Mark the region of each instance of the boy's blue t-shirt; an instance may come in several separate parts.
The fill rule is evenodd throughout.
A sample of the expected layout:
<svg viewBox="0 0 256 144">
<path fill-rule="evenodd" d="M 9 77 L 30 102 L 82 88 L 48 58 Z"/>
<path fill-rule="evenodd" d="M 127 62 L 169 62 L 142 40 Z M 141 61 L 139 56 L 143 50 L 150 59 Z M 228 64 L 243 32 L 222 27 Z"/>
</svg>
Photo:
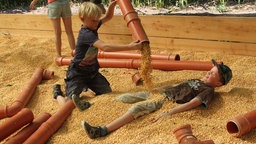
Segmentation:
<svg viewBox="0 0 256 144">
<path fill-rule="evenodd" d="M 97 30 L 98 30 L 102 23 L 102 22 L 100 19 L 98 26 L 99 27 L 95 30 L 92 30 L 86 27 L 82 26 L 79 32 L 77 41 L 75 53 L 74 58 L 72 61 L 73 65 L 75 65 L 76 68 L 78 68 L 83 71 L 93 72 L 94 71 L 98 71 L 99 67 L 99 64 L 97 58 L 98 52 L 98 48 L 94 47 L 93 44 L 99 39 Z"/>
</svg>

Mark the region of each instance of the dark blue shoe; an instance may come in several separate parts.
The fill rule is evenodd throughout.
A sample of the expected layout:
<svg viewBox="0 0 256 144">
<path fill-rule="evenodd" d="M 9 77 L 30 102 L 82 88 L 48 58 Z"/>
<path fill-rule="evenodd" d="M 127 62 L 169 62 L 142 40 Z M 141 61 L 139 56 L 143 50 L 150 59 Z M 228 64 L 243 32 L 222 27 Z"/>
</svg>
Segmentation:
<svg viewBox="0 0 256 144">
<path fill-rule="evenodd" d="M 81 122 L 82 126 L 86 132 L 88 136 L 92 139 L 94 139 L 100 137 L 106 136 L 108 132 L 107 133 L 107 129 L 108 128 L 99 126 L 95 127 L 90 125 L 86 122 L 84 121 Z"/>
<path fill-rule="evenodd" d="M 63 92 L 61 90 L 61 85 L 59 84 L 55 84 L 53 87 L 53 98 L 56 99 L 57 99 L 58 96 L 63 96 Z"/>
<path fill-rule="evenodd" d="M 72 100 L 75 105 L 80 111 L 84 111 L 84 110 L 89 108 L 91 105 L 89 102 L 80 100 L 79 96 L 74 94 L 72 96 Z"/>
</svg>

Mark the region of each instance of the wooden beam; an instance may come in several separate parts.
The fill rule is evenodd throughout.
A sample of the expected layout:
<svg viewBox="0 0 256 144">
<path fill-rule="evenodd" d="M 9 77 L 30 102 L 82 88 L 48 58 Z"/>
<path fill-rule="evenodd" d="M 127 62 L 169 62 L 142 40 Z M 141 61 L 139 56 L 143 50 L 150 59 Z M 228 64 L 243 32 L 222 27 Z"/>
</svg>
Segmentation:
<svg viewBox="0 0 256 144">
<path fill-rule="evenodd" d="M 153 49 L 180 49 L 198 51 L 207 51 L 231 54 L 245 55 L 256 56 L 256 17 L 232 17 L 210 16 L 139 16 L 144 29 L 150 41 L 150 47 Z M 0 33 L 9 33 L 13 35 L 31 35 L 39 37 L 54 37 L 52 25 L 49 19 L 46 15 L 11 14 L 0 14 L 1 23 L 0 24 Z M 99 38 L 110 43 L 125 44 L 132 42 L 133 41 L 131 32 L 129 30 L 122 16 L 114 16 L 112 20 L 105 24 L 99 29 Z M 79 30 L 80 30 L 81 22 L 76 14 L 72 18 L 73 30 L 76 38 Z M 63 39 L 67 39 L 64 28 L 62 23 Z"/>
</svg>

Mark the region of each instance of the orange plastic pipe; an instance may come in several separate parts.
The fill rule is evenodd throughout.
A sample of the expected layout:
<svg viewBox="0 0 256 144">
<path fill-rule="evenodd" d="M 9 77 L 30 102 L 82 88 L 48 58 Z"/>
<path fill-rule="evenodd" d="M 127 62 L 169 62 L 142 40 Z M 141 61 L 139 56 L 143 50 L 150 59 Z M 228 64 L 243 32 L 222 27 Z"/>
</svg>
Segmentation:
<svg viewBox="0 0 256 144">
<path fill-rule="evenodd" d="M 43 68 L 37 68 L 32 76 L 29 81 L 22 90 L 20 94 L 13 103 L 9 106 L 4 106 L 0 107 L 0 119 L 7 118 L 5 117 L 10 117 L 14 115 L 19 112 L 22 108 L 27 105 L 27 104 L 34 92 L 38 84 L 43 80 L 48 80 L 52 78 L 54 74 L 54 72 L 42 69 Z"/>
<path fill-rule="evenodd" d="M 141 58 L 141 54 L 136 53 L 120 52 L 109 52 L 99 51 L 98 54 L 98 58 L 105 58 L 122 59 L 139 59 Z M 170 55 L 158 54 L 151 54 L 151 59 L 160 60 L 180 60 L 180 56 L 178 54 L 174 55 L 168 54 Z"/>
<path fill-rule="evenodd" d="M 53 134 L 58 130 L 65 121 L 75 107 L 74 102 L 73 104 L 72 100 L 68 100 L 58 111 L 45 122 L 39 127 L 37 131 L 32 134 L 24 143 L 25 144 L 44 144 L 50 137 Z"/>
<path fill-rule="evenodd" d="M 177 61 L 157 60 L 152 60 L 151 63 L 153 69 L 166 70 L 166 71 L 171 70 L 197 70 L 206 71 L 210 70 L 213 66 L 212 62 L 200 61 Z M 100 59 L 99 57 L 98 61 L 100 65 L 101 68 L 134 68 L 138 69 L 140 66 L 141 60 L 139 59 Z M 56 58 L 56 63 L 60 66 L 65 65 L 69 65 L 72 59 L 70 58 L 58 58 L 57 60 Z"/>
<path fill-rule="evenodd" d="M 48 113 L 42 113 L 35 119 L 34 119 L 32 123 L 31 123 L 20 131 L 15 135 L 9 138 L 5 143 L 6 144 L 17 144 L 22 143 L 29 137 L 39 128 L 41 124 L 50 118 L 52 116 Z"/>
<path fill-rule="evenodd" d="M 208 62 L 192 61 L 176 61 L 158 60 L 152 60 L 151 63 L 153 69 L 166 70 L 200 70 L 205 71 L 210 70 L 213 66 L 212 62 Z M 136 69 L 140 67 L 141 60 L 137 59 L 117 59 L 119 60 L 113 59 L 99 59 L 98 62 L 99 60 L 100 67 L 109 68 L 136 68 Z"/>
<path fill-rule="evenodd" d="M 70 65 L 72 58 L 69 58 L 59 57 L 55 59 L 55 63 L 59 66 L 68 65 Z"/>
<path fill-rule="evenodd" d="M 199 141 L 201 140 L 199 140 L 193 135 L 191 126 L 188 124 L 186 124 L 184 125 L 174 129 L 173 132 L 173 133 L 175 136 L 179 144 L 213 144 L 215 143 L 211 140 Z"/>
<path fill-rule="evenodd" d="M 0 126 L 0 141 L 1 141 L 6 138 L 13 133 L 25 125 L 32 122 L 34 118 L 34 116 L 31 110 L 27 108 L 24 108 L 15 115 L 9 119 L 4 123 L 1 125 Z"/>
<path fill-rule="evenodd" d="M 123 59 L 139 59 L 141 58 L 141 54 L 128 52 L 109 52 L 99 51 L 98 54 L 98 58 L 106 58 Z M 151 59 L 166 60 L 180 60 L 180 58 L 179 54 L 172 55 L 170 54 L 167 55 L 163 54 L 151 54 Z M 73 50 L 71 55 L 74 56 L 75 50 Z"/>
<path fill-rule="evenodd" d="M 129 28 L 133 36 L 134 40 L 138 40 L 142 42 L 149 42 L 148 38 L 143 28 L 140 20 L 137 13 L 134 9 L 131 3 L 131 0 L 117 0 L 117 2 L 121 10 L 124 17 L 125 22 L 126 20 L 127 25 Z"/>
<path fill-rule="evenodd" d="M 228 132 L 234 136 L 235 137 L 241 137 L 241 136 L 255 128 L 256 128 L 256 109 L 254 110 L 249 112 L 238 116 L 228 121 L 226 127 Z"/>
</svg>

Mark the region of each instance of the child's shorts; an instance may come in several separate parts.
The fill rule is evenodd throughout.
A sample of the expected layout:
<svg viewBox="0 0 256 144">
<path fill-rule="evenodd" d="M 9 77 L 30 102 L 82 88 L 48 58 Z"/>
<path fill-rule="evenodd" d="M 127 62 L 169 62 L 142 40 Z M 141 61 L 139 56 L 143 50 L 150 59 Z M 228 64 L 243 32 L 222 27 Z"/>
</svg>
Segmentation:
<svg viewBox="0 0 256 144">
<path fill-rule="evenodd" d="M 57 0 L 48 4 L 48 17 L 54 19 L 62 17 L 71 17 L 72 15 L 70 6 L 69 1 L 70 0 Z"/>
<path fill-rule="evenodd" d="M 112 92 L 112 90 L 110 86 L 110 84 L 104 76 L 98 72 L 99 73 L 94 74 L 94 76 L 92 77 L 90 77 L 90 74 L 87 74 L 88 77 L 76 77 L 70 78 L 69 75 L 72 75 L 73 71 L 68 71 L 67 74 L 67 78 L 65 79 L 66 87 L 66 96 L 71 99 L 72 94 L 80 95 L 83 90 L 89 88 L 97 95 L 99 95 L 107 93 Z"/>
<path fill-rule="evenodd" d="M 163 104 L 163 101 L 150 101 L 148 102 L 139 104 L 132 107 L 128 110 L 134 117 L 136 120 L 139 117 L 144 115 L 147 114 L 151 113 L 161 108 Z"/>
</svg>

